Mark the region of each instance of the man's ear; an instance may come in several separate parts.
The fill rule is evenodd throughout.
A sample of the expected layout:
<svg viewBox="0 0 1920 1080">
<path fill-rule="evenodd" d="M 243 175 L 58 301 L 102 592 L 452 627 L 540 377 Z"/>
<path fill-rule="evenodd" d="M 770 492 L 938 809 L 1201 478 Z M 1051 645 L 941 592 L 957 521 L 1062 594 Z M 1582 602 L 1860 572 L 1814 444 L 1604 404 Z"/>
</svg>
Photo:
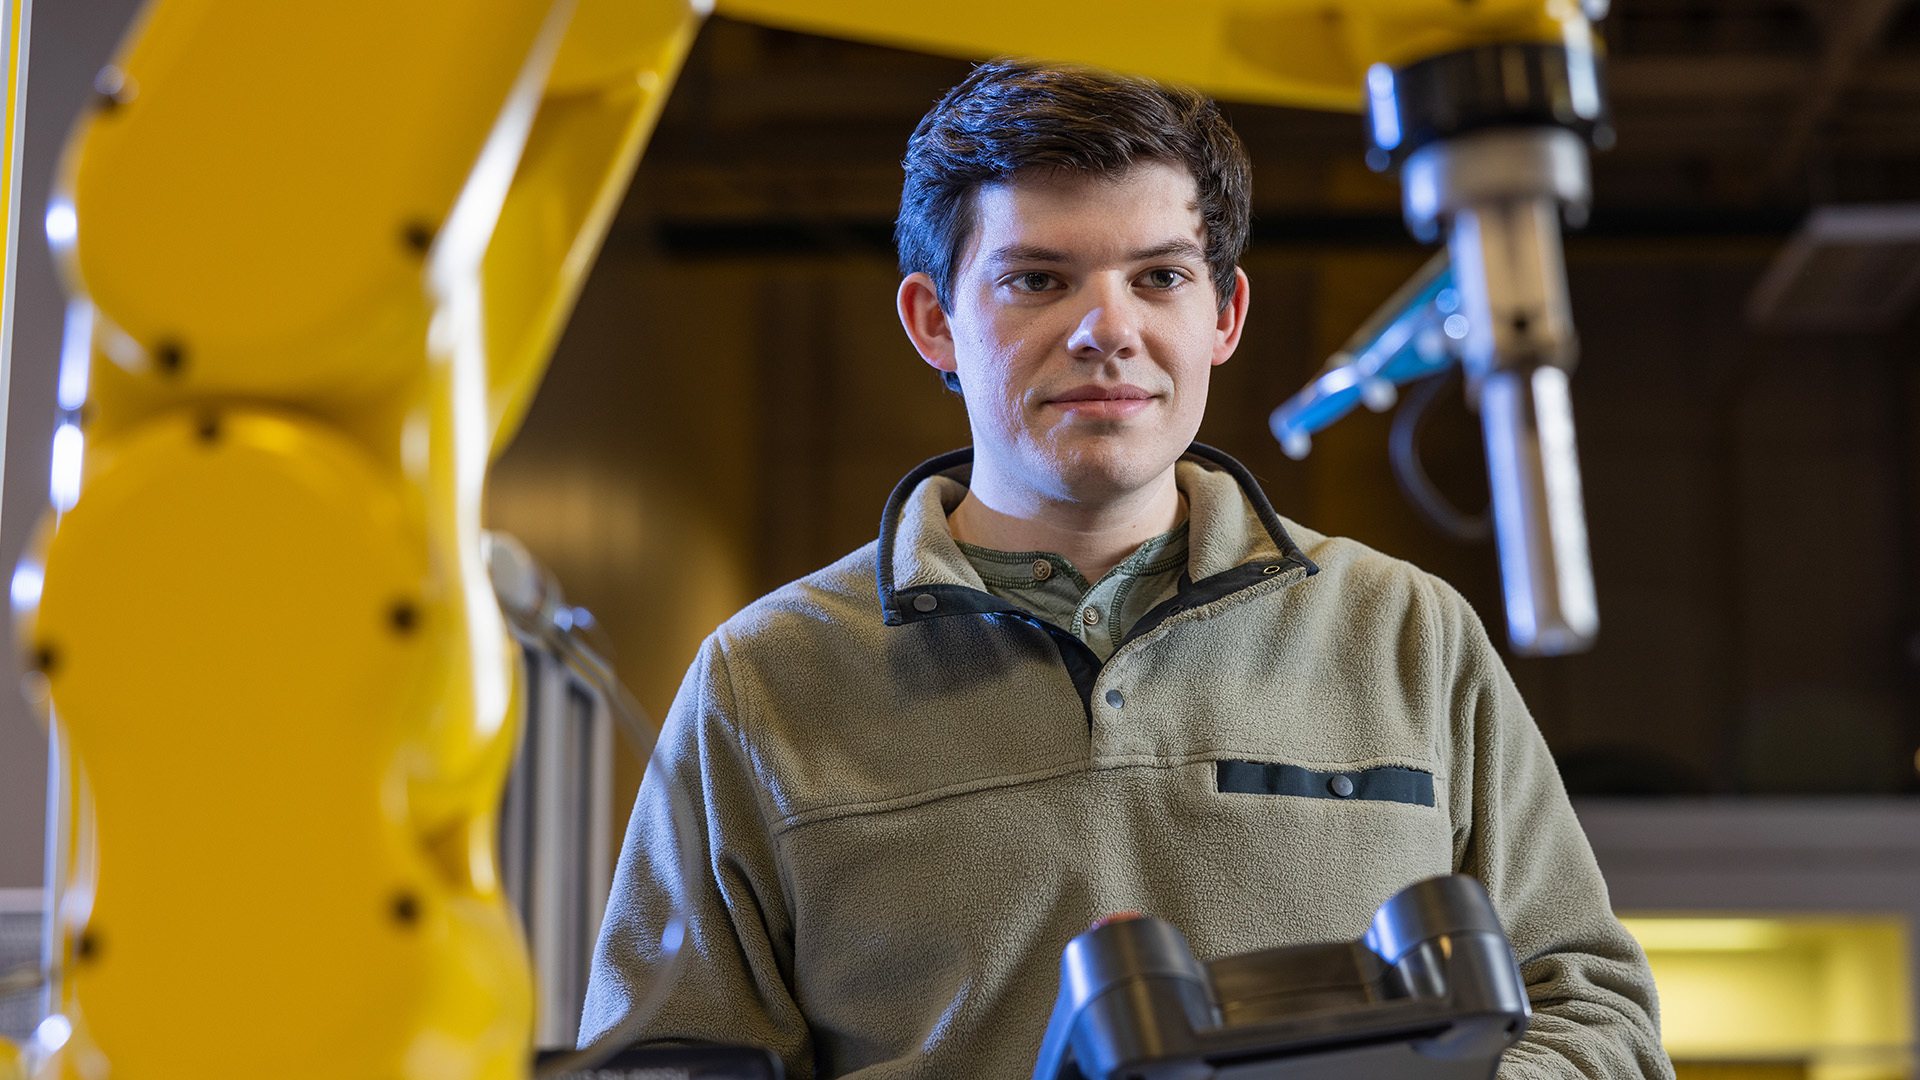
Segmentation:
<svg viewBox="0 0 1920 1080">
<path fill-rule="evenodd" d="M 932 278 L 923 272 L 915 272 L 907 276 L 900 284 L 897 295 L 897 308 L 902 325 L 916 350 L 929 365 L 943 372 L 954 372 L 956 367 L 954 342 L 949 318 L 941 306 Z"/>
<path fill-rule="evenodd" d="M 1226 362 L 1237 348 L 1246 319 L 1250 298 L 1250 285 L 1248 277 L 1243 269 L 1235 267 L 1233 292 L 1225 306 L 1220 310 L 1216 324 L 1216 336 L 1212 359 L 1212 363 L 1217 366 Z"/>
</svg>

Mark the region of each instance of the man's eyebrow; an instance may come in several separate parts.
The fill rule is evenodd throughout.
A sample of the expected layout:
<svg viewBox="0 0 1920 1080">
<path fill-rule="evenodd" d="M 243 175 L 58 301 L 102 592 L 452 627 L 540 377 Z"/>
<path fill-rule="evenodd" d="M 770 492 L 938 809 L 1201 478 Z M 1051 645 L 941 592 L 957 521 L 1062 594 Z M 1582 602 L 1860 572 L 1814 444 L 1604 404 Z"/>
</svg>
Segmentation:
<svg viewBox="0 0 1920 1080">
<path fill-rule="evenodd" d="M 1205 261 L 1205 252 L 1199 244 L 1192 240 L 1184 238 L 1174 238 L 1152 246 L 1131 252 L 1130 261 L 1145 261 L 1173 256 Z"/>
<path fill-rule="evenodd" d="M 1044 263 L 1063 264 L 1071 261 L 1068 254 L 1058 250 L 1032 245 L 1015 243 L 995 249 L 989 256 L 987 262 L 996 265 L 1011 263 Z"/>
<path fill-rule="evenodd" d="M 1073 261 L 1067 252 L 1035 245 L 1015 243 L 1000 247 L 989 254 L 987 262 L 996 266 L 1010 263 L 1040 263 L 1063 264 Z M 1157 244 L 1130 252 L 1129 261 L 1143 261 L 1171 257 L 1187 258 L 1204 261 L 1206 257 L 1204 250 L 1197 242 L 1186 238 L 1173 238 Z"/>
</svg>

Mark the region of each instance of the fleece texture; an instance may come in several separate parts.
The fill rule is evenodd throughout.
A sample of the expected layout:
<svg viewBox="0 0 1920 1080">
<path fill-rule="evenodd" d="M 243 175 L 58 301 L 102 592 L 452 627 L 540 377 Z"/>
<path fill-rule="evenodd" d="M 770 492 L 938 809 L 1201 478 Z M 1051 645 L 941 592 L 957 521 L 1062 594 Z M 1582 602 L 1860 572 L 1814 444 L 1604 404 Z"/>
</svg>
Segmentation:
<svg viewBox="0 0 1920 1080">
<path fill-rule="evenodd" d="M 1377 905 L 1410 882 L 1458 870 L 1484 882 L 1515 946 L 1535 1014 L 1525 1037 L 1502 1061 L 1500 1079 L 1672 1077 L 1658 1041 L 1654 985 L 1641 950 L 1619 924 L 1549 753 L 1472 608 L 1447 585 L 1402 561 L 1280 521 L 1243 467 L 1198 444 L 1176 468 L 1190 514 L 1188 569 L 1173 596 L 1141 618 L 1104 664 L 1083 642 L 987 592 L 945 524 L 969 471 L 966 451 L 933 460 L 908 476 L 887 506 L 879 541 L 748 606 L 705 641 L 672 708 L 631 819 L 594 961 L 580 1034 L 591 1040 L 657 989 L 665 991 L 648 1039 L 755 1043 L 776 1050 L 794 1078 L 1012 1078 L 1029 1076 L 1058 985 L 1060 950 L 1099 916 L 1127 909 L 1160 916 L 1184 931 L 1199 958 L 1360 936 Z M 1312 784 L 1246 792 L 1223 776 L 1350 777 L 1346 798 Z M 679 975 L 663 988 L 662 934 L 677 905 L 689 914 Z M 676 803 L 697 817 L 697 873 L 682 873 L 670 822 Z"/>
</svg>

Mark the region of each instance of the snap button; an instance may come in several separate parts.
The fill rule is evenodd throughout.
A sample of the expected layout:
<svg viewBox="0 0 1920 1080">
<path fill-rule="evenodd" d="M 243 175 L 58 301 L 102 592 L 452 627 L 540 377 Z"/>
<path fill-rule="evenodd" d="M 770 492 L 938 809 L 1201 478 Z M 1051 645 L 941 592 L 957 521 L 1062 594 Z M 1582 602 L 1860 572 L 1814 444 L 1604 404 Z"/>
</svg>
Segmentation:
<svg viewBox="0 0 1920 1080">
<path fill-rule="evenodd" d="M 1108 705 L 1113 708 L 1118 709 L 1122 708 L 1125 703 L 1125 698 L 1123 693 L 1117 689 L 1111 689 L 1105 693 L 1105 699 Z"/>
<path fill-rule="evenodd" d="M 1088 626 L 1096 626 L 1100 623 L 1102 618 L 1100 610 L 1096 607 L 1092 606 L 1088 606 L 1082 613 L 1083 622 Z"/>
<path fill-rule="evenodd" d="M 929 593 L 923 593 L 915 596 L 913 603 L 915 610 L 922 613 L 930 613 L 938 607 L 938 598 Z"/>
<path fill-rule="evenodd" d="M 1345 775 L 1336 775 L 1329 781 L 1328 786 L 1331 792 L 1336 796 L 1342 798 L 1348 798 L 1354 793 L 1355 787 L 1351 778 Z"/>
<path fill-rule="evenodd" d="M 1264 567 L 1262 573 L 1269 576 L 1279 572 L 1284 568 L 1278 564 L 1272 564 Z"/>
<path fill-rule="evenodd" d="M 1051 562 L 1045 559 L 1036 559 L 1032 566 L 1032 576 L 1035 581 L 1046 581 L 1053 575 L 1053 567 Z"/>
</svg>

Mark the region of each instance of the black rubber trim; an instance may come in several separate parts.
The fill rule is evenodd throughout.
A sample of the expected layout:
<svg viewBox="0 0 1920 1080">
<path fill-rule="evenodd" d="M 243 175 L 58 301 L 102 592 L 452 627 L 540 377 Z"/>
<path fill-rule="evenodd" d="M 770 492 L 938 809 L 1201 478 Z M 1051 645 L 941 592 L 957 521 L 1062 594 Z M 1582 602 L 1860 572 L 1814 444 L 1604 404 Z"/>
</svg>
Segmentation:
<svg viewBox="0 0 1920 1080">
<path fill-rule="evenodd" d="M 1406 767 L 1384 766 L 1352 771 L 1319 771 L 1292 765 L 1232 760 L 1217 761 L 1217 791 L 1225 793 L 1306 797 L 1344 801 L 1384 801 L 1431 807 L 1435 805 L 1433 779 L 1431 773 Z M 1339 795 L 1336 780 L 1344 777 L 1351 785 L 1350 793 Z"/>
<path fill-rule="evenodd" d="M 1604 57 L 1593 55 L 1597 88 L 1600 92 L 1595 113 L 1583 113 L 1573 90 L 1570 54 L 1564 45 L 1535 42 L 1505 42 L 1472 47 L 1422 59 L 1393 71 L 1395 119 L 1392 128 L 1401 134 L 1394 147 L 1374 146 L 1378 167 L 1398 167 L 1414 152 L 1435 141 L 1486 128 L 1512 126 L 1555 126 L 1567 128 L 1603 145 L 1611 139 L 1610 115 L 1604 94 Z M 1369 143 L 1380 128 L 1370 114 L 1381 102 L 1369 96 Z"/>
<path fill-rule="evenodd" d="M 1395 71 L 1404 137 L 1394 154 L 1398 161 L 1430 142 L 1490 127 L 1551 125 L 1568 128 L 1593 141 L 1609 138 L 1610 116 L 1605 95 L 1605 58 L 1593 54 L 1595 86 L 1600 92 L 1594 112 L 1582 112 L 1574 92 L 1570 55 L 1563 45 L 1540 43 L 1498 43 L 1435 56 Z"/>
<path fill-rule="evenodd" d="M 892 556 L 900 514 L 915 488 L 928 477 L 972 463 L 973 449 L 965 448 L 930 458 L 906 474 L 891 493 L 884 508 L 876 554 L 876 582 L 884 624 L 899 626 L 955 615 L 1006 616 L 1044 630 L 1054 641 L 1092 723 L 1092 691 L 1104 665 L 1092 649 L 1077 637 L 990 593 L 953 583 L 940 583 L 897 589 L 893 577 Z M 1175 596 L 1146 613 L 1127 634 L 1128 642 L 1182 611 L 1217 600 L 1290 569 L 1303 568 L 1309 576 L 1319 571 L 1292 539 L 1257 482 L 1245 467 L 1223 451 L 1195 442 L 1186 453 L 1217 466 L 1234 478 L 1282 555 L 1277 559 L 1258 560 L 1214 575 L 1196 583 L 1181 574 Z"/>
<path fill-rule="evenodd" d="M 895 591 L 891 558 L 899 517 L 905 503 L 919 483 L 928 477 L 971 462 L 974 452 L 968 447 L 931 458 L 912 469 L 893 489 L 883 509 L 876 559 L 876 572 L 879 598 L 885 625 L 900 625 L 910 620 L 900 606 L 901 597 Z"/>
<path fill-rule="evenodd" d="M 948 616 L 966 614 L 976 615 L 1002 613 L 1024 616 L 1024 610 L 1006 600 L 967 586 L 949 583 L 937 583 L 907 588 L 893 595 L 894 609 L 888 612 L 886 622 L 890 625 L 902 625 Z M 916 603 L 923 597 L 932 598 L 933 604 L 923 612 Z"/>
<path fill-rule="evenodd" d="M 1274 560 L 1264 560 L 1239 566 L 1194 583 L 1183 574 L 1178 582 L 1175 595 L 1142 615 L 1125 635 L 1122 645 L 1151 632 L 1166 620 L 1185 611 L 1217 600 L 1290 569 L 1304 568 L 1310 576 L 1319 569 L 1302 555 Z"/>
<path fill-rule="evenodd" d="M 1194 442 L 1188 447 L 1187 454 L 1212 463 L 1233 477 L 1255 509 L 1257 516 L 1284 557 L 1306 567 L 1310 575 L 1318 572 L 1318 568 L 1304 554 L 1288 533 L 1257 480 L 1243 464 L 1224 452 L 1202 443 Z"/>
<path fill-rule="evenodd" d="M 1084 707 L 1090 724 L 1092 719 L 1092 696 L 1095 684 L 1104 665 L 1088 645 L 1070 633 L 999 597 L 961 585 L 934 584 L 910 588 L 895 595 L 898 603 L 887 619 L 888 625 L 903 625 L 957 615 L 989 616 L 1007 618 L 1040 629 L 1053 640 Z M 931 597 L 934 603 L 931 609 L 923 612 L 914 606 L 914 600 L 922 596 Z"/>
<path fill-rule="evenodd" d="M 876 553 L 876 584 L 885 625 L 900 625 L 942 615 L 1016 611 L 994 596 L 962 586 L 939 584 L 896 590 L 891 559 L 900 514 L 913 490 L 926 478 L 972 462 L 973 449 L 967 447 L 931 458 L 912 469 L 893 489 L 884 508 Z M 1128 639 L 1141 633 L 1141 626 L 1157 623 L 1174 612 L 1165 609 L 1190 607 L 1216 599 L 1274 574 L 1268 566 L 1299 566 L 1311 576 L 1319 570 L 1295 543 L 1257 481 L 1240 462 L 1220 450 L 1195 441 L 1186 453 L 1219 467 L 1235 480 L 1283 557 L 1277 561 L 1249 563 L 1181 588 L 1187 593 L 1151 611 L 1135 627 Z M 920 594 L 932 594 L 938 602 L 932 611 L 920 612 L 911 605 Z"/>
<path fill-rule="evenodd" d="M 1301 550 L 1288 533 L 1257 481 L 1243 465 L 1222 451 L 1196 442 L 1190 446 L 1188 453 L 1216 465 L 1235 479 L 1254 508 L 1258 518 L 1282 553 L 1280 559 L 1268 559 L 1247 563 L 1194 582 L 1184 573 L 1178 579 L 1175 595 L 1147 612 L 1131 627 L 1121 644 L 1125 644 L 1152 631 L 1167 619 L 1189 609 L 1213 602 L 1291 569 L 1303 569 L 1308 577 L 1320 570 Z"/>
<path fill-rule="evenodd" d="M 1093 717 L 1092 695 L 1104 664 L 1087 644 L 1070 633 L 1056 626 L 1028 616 L 1029 621 L 1046 631 L 1054 641 L 1069 675 L 1082 701 L 1090 730 Z"/>
</svg>

